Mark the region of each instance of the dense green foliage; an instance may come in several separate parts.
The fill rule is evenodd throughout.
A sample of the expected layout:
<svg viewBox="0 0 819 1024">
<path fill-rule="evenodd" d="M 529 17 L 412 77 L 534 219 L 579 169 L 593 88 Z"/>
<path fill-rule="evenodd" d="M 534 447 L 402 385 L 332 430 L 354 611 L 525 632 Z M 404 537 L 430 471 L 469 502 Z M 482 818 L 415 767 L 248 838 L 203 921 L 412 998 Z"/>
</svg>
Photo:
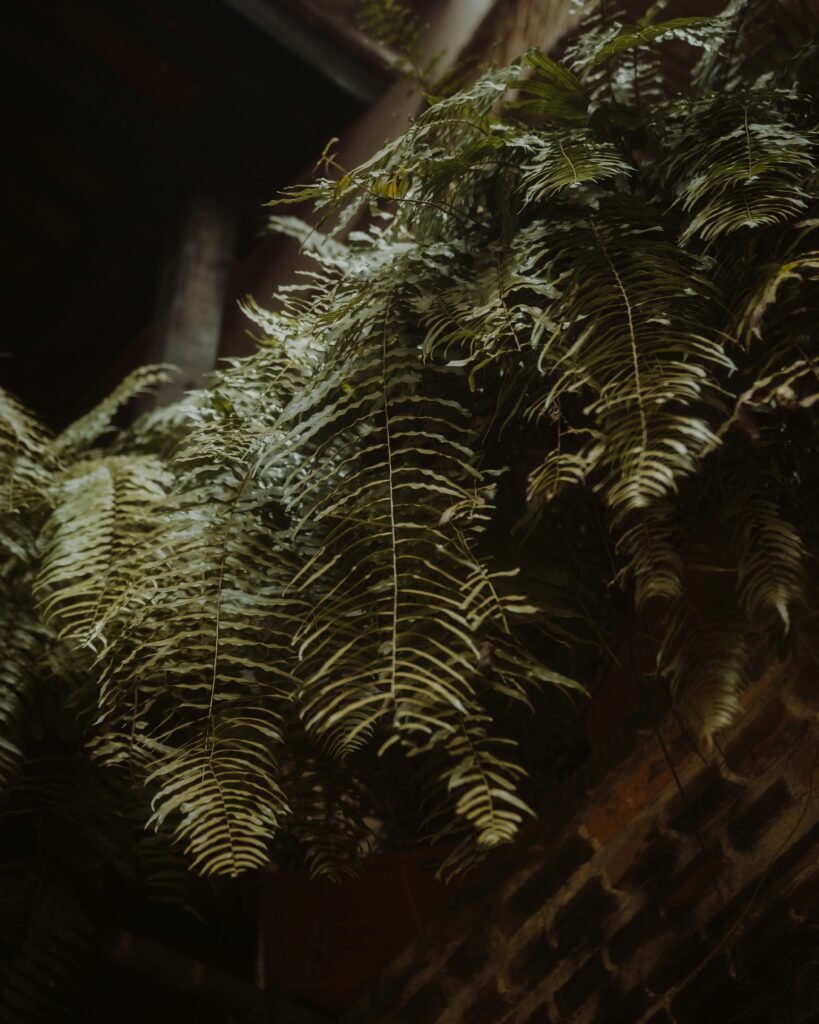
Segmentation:
<svg viewBox="0 0 819 1024">
<path fill-rule="evenodd" d="M 543 718 L 543 693 L 581 693 L 603 672 L 621 633 L 638 629 L 657 650 L 656 682 L 707 741 L 739 711 L 739 695 L 762 657 L 814 657 L 819 465 L 814 403 L 819 395 L 819 213 L 817 48 L 807 16 L 785 15 L 777 3 L 734 0 L 720 17 L 659 21 L 659 4 L 638 25 L 590 16 L 559 62 L 537 52 L 430 106 L 403 136 L 356 169 L 288 194 L 286 201 L 313 200 L 325 219 L 321 232 L 279 215 L 272 226 L 302 237 L 310 267 L 269 313 L 248 305 L 260 333 L 258 353 L 215 374 L 210 387 L 119 432 L 108 428 L 114 408 L 154 376 L 146 370 L 103 406 L 55 440 L 8 396 L 0 408 L 0 458 L 3 464 L 0 767 L 14 809 L 34 783 L 39 736 L 64 729 L 128 835 L 145 802 L 143 824 L 183 850 L 197 872 L 237 874 L 297 846 L 315 872 L 338 873 L 364 849 L 392 840 L 376 777 L 382 762 L 414 792 L 428 833 L 453 844 L 448 871 L 513 838 L 528 810 L 521 783 L 553 723 Z"/>
</svg>

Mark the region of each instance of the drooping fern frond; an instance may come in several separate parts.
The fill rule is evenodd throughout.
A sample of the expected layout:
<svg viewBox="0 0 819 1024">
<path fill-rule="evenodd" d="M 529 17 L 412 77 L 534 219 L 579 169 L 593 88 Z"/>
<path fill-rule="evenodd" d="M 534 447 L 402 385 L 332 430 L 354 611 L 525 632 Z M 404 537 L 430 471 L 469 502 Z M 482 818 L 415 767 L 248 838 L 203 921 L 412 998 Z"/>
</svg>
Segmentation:
<svg viewBox="0 0 819 1024">
<path fill-rule="evenodd" d="M 707 101 L 693 107 L 672 143 L 666 172 L 672 180 L 679 204 L 689 218 L 681 236 L 683 244 L 696 237 L 708 242 L 741 229 L 761 228 L 795 218 L 809 205 L 804 183 L 815 167 L 817 138 L 797 128 L 783 117 L 781 108 L 772 104 L 769 92 L 727 98 L 721 102 Z"/>
<path fill-rule="evenodd" d="M 37 615 L 31 591 L 39 544 L 38 532 L 54 467 L 45 430 L 11 395 L 0 389 L 0 641 L 3 651 L 0 661 L 0 793 L 14 774 L 21 760 L 26 714 L 36 702 L 34 694 L 48 630 Z"/>
<path fill-rule="evenodd" d="M 784 5 L 776 0 L 731 0 L 720 13 L 713 18 L 702 56 L 694 70 L 694 80 L 700 93 L 741 92 L 755 86 L 766 86 L 784 76 L 784 80 L 792 79 L 795 69 L 791 62 L 800 54 L 804 60 L 815 41 L 816 15 L 809 4 Z"/>
<path fill-rule="evenodd" d="M 741 711 L 740 696 L 750 682 L 751 639 L 746 621 L 732 597 L 731 590 L 718 570 L 702 578 L 695 602 L 687 596 L 669 607 L 657 660 L 659 673 L 667 682 L 676 707 L 708 745 L 712 743 L 714 734 L 731 723 Z"/>
<path fill-rule="evenodd" d="M 283 769 L 281 780 L 291 812 L 284 839 L 279 848 L 285 863 L 305 864 L 311 876 L 338 880 L 355 874 L 360 860 L 379 847 L 378 829 L 383 828 L 384 811 L 373 791 L 372 779 L 348 762 L 345 772 L 338 772 L 332 759 L 306 737 L 298 715 L 286 724 L 294 761 Z"/>
<path fill-rule="evenodd" d="M 523 60 L 524 71 L 531 71 L 527 76 L 516 80 L 514 84 L 522 98 L 510 102 L 509 107 L 517 112 L 544 120 L 569 125 L 586 125 L 588 118 L 589 100 L 582 82 L 573 71 L 537 49 L 525 53 Z"/>
<path fill-rule="evenodd" d="M 563 236 L 543 231 L 542 268 L 558 289 L 549 317 L 560 328 L 542 340 L 538 366 L 547 381 L 532 410 L 540 417 L 575 393 L 583 399 L 596 427 L 589 445 L 598 451 L 598 482 L 613 510 L 619 514 L 646 508 L 676 492 L 680 479 L 695 472 L 700 460 L 717 441 L 709 420 L 719 407 L 716 373 L 733 365 L 717 341 L 702 330 L 712 298 L 702 273 L 664 238 L 662 228 L 645 212 L 619 203 L 608 208 L 600 221 L 578 226 Z"/>
<path fill-rule="evenodd" d="M 64 457 L 74 455 L 91 446 L 110 426 L 113 418 L 118 411 L 134 398 L 148 394 L 160 385 L 172 379 L 171 367 L 149 365 L 138 368 L 124 378 L 116 388 L 93 409 L 70 425 L 54 439 L 53 446 L 58 455 Z"/>
<path fill-rule="evenodd" d="M 482 528 L 488 507 L 488 491 L 473 464 L 468 421 L 456 403 L 434 397 L 446 387 L 446 373 L 425 367 L 393 337 L 387 300 L 382 317 L 366 327 L 375 339 L 367 358 L 342 359 L 315 389 L 312 408 L 297 404 L 298 421 L 285 421 L 288 444 L 312 448 L 288 484 L 289 507 L 297 530 L 321 531 L 317 549 L 294 582 L 310 610 L 296 637 L 301 664 L 305 726 L 338 753 L 352 752 L 371 737 L 388 732 L 411 753 L 442 745 L 454 760 L 445 783 L 465 798 L 455 807 L 475 824 L 480 842 L 493 843 L 510 836 L 510 822 L 521 820 L 510 763 L 497 757 L 480 733 L 480 692 L 494 690 L 522 700 L 533 674 L 525 654 L 514 647 L 514 619 L 535 611 L 506 593 L 505 583 L 475 560 L 469 538 Z"/>
<path fill-rule="evenodd" d="M 31 593 L 32 570 L 19 562 L 14 554 L 4 551 L 0 556 L 4 559 L 0 572 L 0 641 L 4 653 L 0 662 L 0 793 L 15 775 L 23 756 L 23 747 L 26 734 L 25 721 L 31 717 L 37 702 L 36 687 L 48 631 L 39 620 Z"/>
<path fill-rule="evenodd" d="M 665 98 L 669 84 L 663 72 L 662 54 L 664 45 L 670 42 L 681 42 L 697 50 L 708 46 L 718 28 L 713 18 L 693 16 L 657 20 L 666 5 L 661 3 L 646 5 L 647 9 L 635 22 L 629 12 L 613 4 L 588 3 L 581 23 L 581 29 L 567 47 L 564 60 L 595 103 L 614 103 L 639 120 L 647 104 Z M 683 83 L 674 81 L 673 86 L 676 92 Z"/>
<path fill-rule="evenodd" d="M 543 694 L 562 699 L 605 677 L 612 637 L 634 628 L 637 617 L 656 623 L 657 680 L 707 740 L 734 717 L 754 658 L 803 651 L 812 620 L 819 497 L 819 409 L 817 96 L 807 18 L 797 13 L 767 59 L 747 27 L 772 22 L 768 0 L 735 0 L 717 17 L 661 20 L 665 3 L 617 14 L 598 5 L 557 58 L 534 52 L 429 105 L 405 131 L 356 169 L 342 168 L 328 146 L 318 184 L 288 191 L 278 202 L 313 202 L 321 230 L 278 215 L 270 227 L 299 239 L 308 262 L 268 312 L 246 301 L 260 349 L 217 370 L 206 387 L 171 409 L 148 413 L 124 430 L 110 427 L 119 404 L 162 372 L 149 368 L 54 442 L 12 399 L 0 404 L 0 463 L 4 470 L 0 628 L 12 659 L 0 671 L 0 722 L 9 777 L 25 755 L 24 711 L 44 666 L 66 680 L 83 720 L 99 771 L 131 781 L 150 805 L 145 822 L 178 844 L 197 872 L 239 874 L 276 858 L 304 858 L 314 873 L 341 874 L 358 854 L 400 836 L 384 794 L 395 771 L 422 795 L 412 821 L 455 846 L 447 872 L 514 838 L 534 801 L 526 771 L 550 726 Z"/>
<path fill-rule="evenodd" d="M 587 182 L 602 182 L 622 174 L 628 174 L 634 169 L 623 158 L 614 146 L 599 142 L 589 130 L 578 129 L 517 136 L 513 145 L 521 150 L 526 161 L 523 165 L 523 178 L 521 184 L 526 204 L 542 201 L 565 189 L 573 189 Z"/>
<path fill-rule="evenodd" d="M 276 434 L 272 426 L 288 388 L 290 358 L 277 352 L 257 357 L 259 379 L 250 384 L 227 369 L 207 404 L 199 410 L 199 425 L 178 450 L 171 468 L 177 480 L 170 494 L 150 508 L 152 524 L 145 537 L 122 558 L 128 568 L 120 593 L 100 621 L 108 642 L 99 659 L 102 671 L 100 702 L 107 726 L 96 752 L 108 763 L 130 762 L 151 795 L 154 826 L 164 826 L 185 847 L 198 871 L 235 874 L 266 861 L 269 845 L 289 807 L 277 780 L 282 715 L 294 688 L 290 639 L 280 618 L 281 594 L 293 571 L 293 558 L 273 540 L 283 527 L 276 482 L 285 467 L 270 467 L 264 453 Z"/>
<path fill-rule="evenodd" d="M 276 783 L 275 748 L 281 742 L 279 704 L 290 677 L 277 652 L 288 645 L 272 626 L 282 570 L 268 544 L 258 496 L 249 482 L 252 468 L 226 459 L 219 474 L 200 468 L 188 471 L 184 493 L 168 499 L 151 538 L 152 547 L 138 562 L 141 586 L 125 593 L 102 624 L 114 633 L 106 653 L 101 698 L 110 729 L 98 751 L 108 762 L 131 760 L 154 795 L 154 818 L 158 824 L 173 814 L 173 833 L 204 868 L 234 873 L 266 858 L 266 843 L 286 808 Z M 174 652 L 171 665 L 162 657 L 170 648 Z M 245 580 L 255 580 L 252 593 L 245 590 Z"/>
<path fill-rule="evenodd" d="M 97 634 L 112 601 L 120 600 L 131 582 L 130 552 L 150 533 L 152 507 L 164 497 L 172 479 L 162 463 L 150 457 L 113 456 L 92 461 L 80 461 L 64 472 L 55 486 L 54 508 L 41 535 L 44 548 L 39 572 L 34 587 L 44 619 L 60 636 L 74 646 L 98 649 L 105 643 L 105 638 Z"/>
<path fill-rule="evenodd" d="M 752 622 L 766 612 L 775 612 L 787 631 L 791 620 L 791 608 L 804 600 L 804 595 L 807 551 L 799 534 L 788 520 L 774 494 L 764 488 L 760 480 L 747 496 L 735 520 L 739 548 L 738 569 L 738 586 L 740 597 Z"/>
<path fill-rule="evenodd" d="M 48 439 L 44 427 L 9 393 L 0 388 L 0 489 L 0 511 L 6 515 L 40 502 L 49 480 L 52 461 L 48 455 Z"/>
</svg>

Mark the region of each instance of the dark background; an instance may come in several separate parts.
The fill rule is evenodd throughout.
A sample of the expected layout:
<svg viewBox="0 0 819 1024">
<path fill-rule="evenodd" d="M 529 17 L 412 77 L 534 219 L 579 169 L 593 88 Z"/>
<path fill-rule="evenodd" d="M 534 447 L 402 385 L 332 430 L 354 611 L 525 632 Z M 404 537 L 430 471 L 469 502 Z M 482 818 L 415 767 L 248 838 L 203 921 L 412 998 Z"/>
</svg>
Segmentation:
<svg viewBox="0 0 819 1024">
<path fill-rule="evenodd" d="M 0 300 L 2 304 L 0 383 L 45 417 L 52 427 L 59 427 L 100 399 L 123 374 L 150 357 L 150 336 L 164 251 L 176 218 L 189 195 L 200 191 L 230 206 L 239 219 L 230 301 L 242 294 L 242 264 L 254 250 L 265 221 L 261 205 L 313 163 L 330 137 L 343 133 L 390 77 L 363 53 L 344 53 L 343 43 L 307 23 L 306 34 L 353 66 L 360 80 L 351 93 L 334 82 L 330 61 L 307 61 L 244 14 L 282 7 L 266 0 L 233 3 L 213 0 L 5 0 L 0 28 L 0 61 L 4 70 L 3 129 L 5 154 L 0 169 Z M 299 19 L 299 5 L 284 12 L 291 21 Z"/>
</svg>

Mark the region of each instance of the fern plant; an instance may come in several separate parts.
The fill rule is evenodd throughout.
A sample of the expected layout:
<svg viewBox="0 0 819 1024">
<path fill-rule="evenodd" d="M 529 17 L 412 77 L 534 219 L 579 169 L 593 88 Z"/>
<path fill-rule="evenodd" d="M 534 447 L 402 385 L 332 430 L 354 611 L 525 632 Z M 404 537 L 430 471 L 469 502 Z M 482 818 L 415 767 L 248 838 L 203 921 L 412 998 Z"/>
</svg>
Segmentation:
<svg viewBox="0 0 819 1024">
<path fill-rule="evenodd" d="M 26 774 L 40 705 L 58 678 L 92 765 L 147 804 L 142 824 L 182 850 L 197 873 L 236 875 L 298 850 L 316 873 L 339 874 L 361 854 L 397 837 L 396 804 L 413 806 L 412 826 L 448 844 L 446 871 L 459 870 L 516 834 L 539 794 L 526 777 L 567 702 L 605 672 L 612 637 L 640 615 L 657 652 L 655 693 L 668 692 L 706 741 L 740 711 L 740 695 L 760 657 L 816 658 L 817 346 L 819 190 L 816 24 L 767 0 L 734 0 L 719 17 L 662 20 L 658 3 L 635 24 L 592 9 L 559 62 L 537 51 L 432 104 L 405 133 L 361 166 L 308 186 L 291 190 L 277 202 L 314 202 L 323 220 L 318 230 L 276 213 L 270 226 L 303 238 L 306 268 L 270 312 L 246 305 L 259 333 L 258 353 L 215 372 L 208 387 L 117 432 L 108 425 L 117 406 L 166 372 L 146 369 L 70 430 L 54 439 L 8 395 L 0 407 L 0 455 L 4 468 L 0 770 L 10 793 Z M 755 43 L 762 25 L 773 42 L 762 52 Z"/>
</svg>

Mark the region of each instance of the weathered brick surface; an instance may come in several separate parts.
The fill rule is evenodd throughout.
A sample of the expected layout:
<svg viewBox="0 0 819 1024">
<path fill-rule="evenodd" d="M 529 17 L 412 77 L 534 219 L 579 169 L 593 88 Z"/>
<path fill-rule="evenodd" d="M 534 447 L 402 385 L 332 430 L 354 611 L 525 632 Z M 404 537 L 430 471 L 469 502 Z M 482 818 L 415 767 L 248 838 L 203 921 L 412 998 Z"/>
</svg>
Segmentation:
<svg viewBox="0 0 819 1024">
<path fill-rule="evenodd" d="M 596 936 L 593 930 L 603 925 L 617 909 L 617 902 L 612 894 L 604 890 L 599 879 L 593 878 L 584 885 L 558 912 L 555 918 L 555 927 L 558 944 L 564 954 L 588 945 L 594 941 Z"/>
<path fill-rule="evenodd" d="M 724 955 L 712 952 L 710 956 L 698 969 L 672 999 L 671 1008 L 675 1017 L 684 1021 L 703 1021 L 713 1019 L 719 1011 L 722 1020 L 730 1019 L 728 1012 L 731 1007 L 725 1005 L 726 988 L 735 988 L 736 982 L 731 978 L 729 962 Z"/>
<path fill-rule="evenodd" d="M 680 856 L 680 848 L 678 842 L 671 838 L 660 836 L 655 830 L 652 840 L 647 846 L 645 854 L 621 880 L 618 887 L 633 892 L 643 892 L 649 897 L 659 899 L 668 890 Z"/>
<path fill-rule="evenodd" d="M 667 814 L 667 826 L 670 830 L 687 834 L 695 834 L 707 829 L 731 807 L 736 804 L 742 791 L 742 785 L 728 781 L 722 777 L 716 765 L 709 765 L 689 786 L 684 794 L 677 794 L 669 806 Z"/>
<path fill-rule="evenodd" d="M 733 747 L 728 748 L 726 759 L 729 767 L 735 772 L 746 777 L 757 778 L 791 757 L 794 751 L 804 748 L 815 728 L 815 723 L 809 719 L 791 717 L 785 709 L 781 710 L 777 709 L 775 713 L 779 721 L 775 726 L 767 720 L 767 715 L 762 715 L 759 722 L 752 722 L 749 728 L 753 729 L 753 740 L 746 749 Z M 783 769 L 787 772 L 787 764 Z"/>
<path fill-rule="evenodd" d="M 728 823 L 728 834 L 734 848 L 742 852 L 752 850 L 773 822 L 786 812 L 792 802 L 790 792 L 785 781 L 780 779 L 774 783 L 760 796 L 753 801 L 742 813 Z"/>
<path fill-rule="evenodd" d="M 657 995 L 662 995 L 674 989 L 679 980 L 688 976 L 707 958 L 713 947 L 701 932 L 695 932 L 674 948 L 672 955 L 661 958 L 652 972 L 644 981 L 648 990 Z"/>
<path fill-rule="evenodd" d="M 792 692 L 795 700 L 801 703 L 803 709 L 809 712 L 819 713 L 819 686 L 816 685 L 816 681 L 812 674 L 804 671 L 796 676 L 792 682 Z"/>
<path fill-rule="evenodd" d="M 447 1002 L 446 998 L 440 986 L 433 981 L 423 986 L 410 996 L 401 1009 L 401 1017 L 408 1021 L 435 1020 L 437 1016 L 445 1009 Z"/>
<path fill-rule="evenodd" d="M 532 913 L 542 907 L 593 854 L 594 850 L 590 843 L 579 835 L 573 835 L 552 854 L 545 857 L 543 864 L 534 871 L 505 901 L 502 916 L 502 926 L 507 933 L 514 933 Z"/>
<path fill-rule="evenodd" d="M 463 1024 L 498 1024 L 506 1019 L 510 1012 L 510 1006 L 500 995 L 495 984 L 490 982 L 479 989 L 473 1000 L 463 1011 L 461 1019 Z"/>
<path fill-rule="evenodd" d="M 661 724 L 662 745 L 651 727 L 636 735 L 630 749 L 607 766 L 590 766 L 584 786 L 551 798 L 550 809 L 527 843 L 506 851 L 463 887 L 462 899 L 427 944 L 407 952 L 373 992 L 350 1012 L 343 1024 L 670 1024 L 755 1024 L 819 1022 L 819 699 L 802 678 L 793 689 L 784 666 L 773 668 L 747 697 L 747 715 L 721 739 L 717 750 L 704 758 L 674 720 Z M 670 749 L 674 772 L 664 752 Z"/>
<path fill-rule="evenodd" d="M 521 1021 L 521 1024 L 553 1024 L 554 1019 L 551 1015 L 547 1006 L 541 1005 L 533 1010 L 525 1019 Z"/>
<path fill-rule="evenodd" d="M 775 752 L 778 747 L 782 729 L 789 719 L 787 709 L 780 699 L 771 699 L 758 713 L 742 723 L 736 734 L 725 747 L 725 762 L 732 771 L 741 775 L 755 774 L 757 769 L 764 770 L 766 766 L 766 746 L 772 746 Z"/>
<path fill-rule="evenodd" d="M 557 964 L 557 956 L 547 932 L 534 933 L 533 938 L 524 946 L 520 948 L 509 963 L 508 974 L 514 984 L 523 987 L 533 978 L 542 978 L 549 974 Z"/>
<path fill-rule="evenodd" d="M 489 938 L 485 929 L 479 929 L 472 932 L 448 957 L 445 964 L 445 970 L 450 972 L 465 980 L 479 973 L 486 963 L 489 955 Z"/>
<path fill-rule="evenodd" d="M 624 925 L 617 930 L 610 938 L 608 944 L 609 957 L 614 964 L 621 964 L 627 962 L 642 947 L 652 941 L 662 926 L 662 921 L 659 906 L 653 902 L 639 911 Z"/>
<path fill-rule="evenodd" d="M 643 988 L 639 986 L 617 999 L 607 999 L 599 1009 L 597 1015 L 594 1019 L 596 1024 L 631 1024 L 635 1021 L 643 1020 L 646 1014 L 654 1004 L 654 1000 Z"/>
<path fill-rule="evenodd" d="M 770 866 L 767 873 L 760 883 L 761 886 L 769 887 L 778 885 L 780 880 L 790 874 L 802 863 L 807 865 L 819 863 L 819 821 L 813 827 L 806 829 L 793 844 L 782 852 Z"/>
<path fill-rule="evenodd" d="M 731 864 L 720 835 L 701 835 L 697 837 L 701 844 L 689 861 L 675 874 L 662 902 L 664 908 L 669 918 L 676 922 L 681 916 L 689 914 L 691 903 L 710 889 L 720 902 L 724 902 L 722 877 Z"/>
<path fill-rule="evenodd" d="M 599 1005 L 600 1000 L 605 999 L 614 986 L 614 978 L 606 966 L 601 952 L 598 951 L 590 957 L 556 993 L 555 1001 L 563 1015 L 573 1016 L 581 1007 L 593 1000 Z"/>
</svg>

